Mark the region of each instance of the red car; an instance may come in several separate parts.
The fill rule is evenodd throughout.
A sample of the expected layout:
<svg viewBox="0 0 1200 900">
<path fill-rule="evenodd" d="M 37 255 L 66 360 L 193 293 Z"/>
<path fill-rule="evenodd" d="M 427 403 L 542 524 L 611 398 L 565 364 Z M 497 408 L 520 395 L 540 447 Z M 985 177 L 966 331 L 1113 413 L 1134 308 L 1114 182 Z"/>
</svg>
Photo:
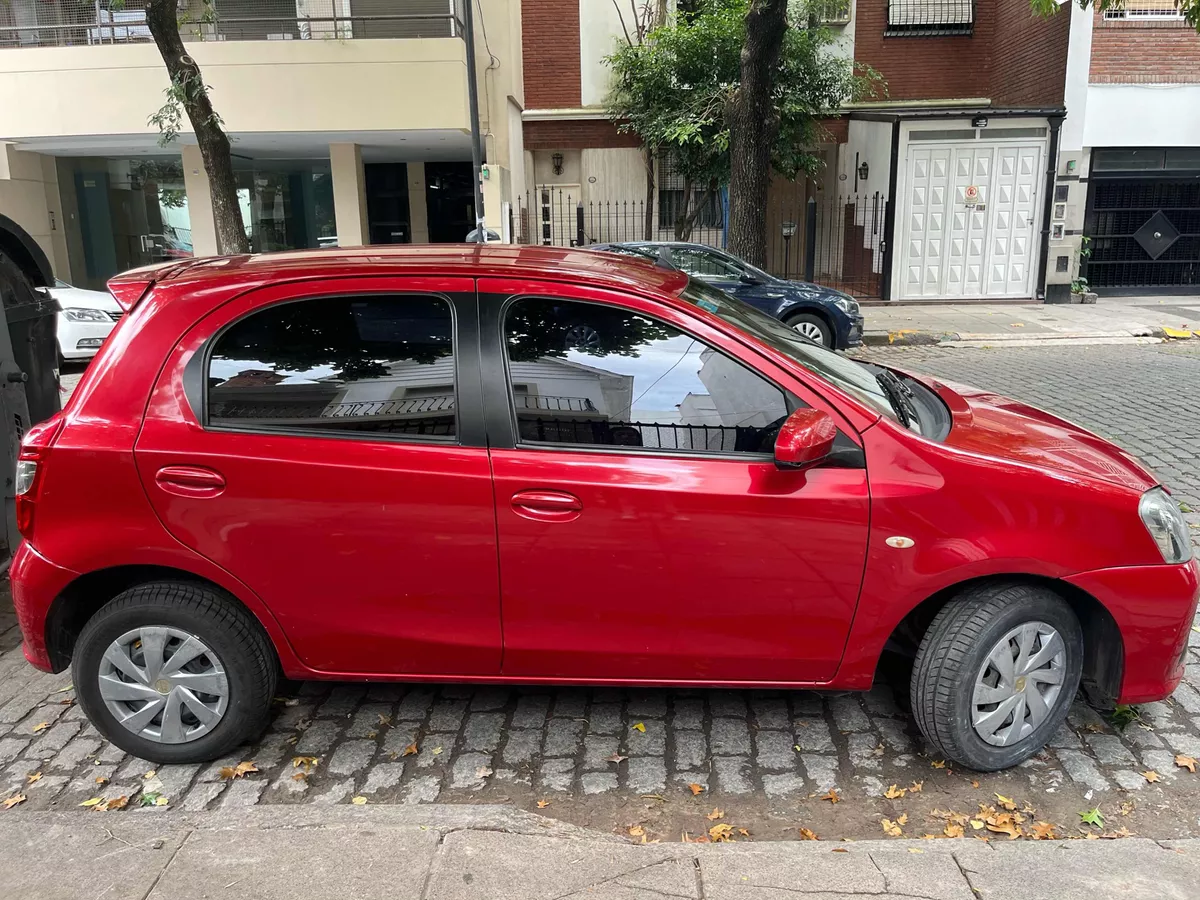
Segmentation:
<svg viewBox="0 0 1200 900">
<path fill-rule="evenodd" d="M 224 754 L 266 726 L 277 678 L 869 689 L 885 650 L 912 658 L 911 708 L 933 752 L 982 771 L 1011 766 L 1039 750 L 1061 724 L 1082 680 L 1108 698 L 1131 704 L 1167 696 L 1180 680 L 1199 578 L 1183 516 L 1151 473 L 1115 446 L 1054 416 L 990 393 L 847 359 L 810 343 L 776 320 L 677 272 L 613 255 L 546 248 L 447 246 L 334 250 L 176 262 L 129 272 L 109 284 L 127 312 L 60 415 L 28 432 L 17 469 L 17 513 L 24 540 L 10 570 L 26 658 L 44 671 L 71 667 L 79 701 L 98 729 L 122 750 L 159 763 L 207 760 Z"/>
</svg>

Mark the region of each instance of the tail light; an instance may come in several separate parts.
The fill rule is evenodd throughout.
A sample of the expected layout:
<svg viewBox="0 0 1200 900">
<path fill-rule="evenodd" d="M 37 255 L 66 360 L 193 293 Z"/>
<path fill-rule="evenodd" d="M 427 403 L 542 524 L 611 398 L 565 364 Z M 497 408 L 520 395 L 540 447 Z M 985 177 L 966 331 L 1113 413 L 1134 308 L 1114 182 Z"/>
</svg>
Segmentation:
<svg viewBox="0 0 1200 900">
<path fill-rule="evenodd" d="M 15 474 L 15 508 L 18 530 L 27 541 L 32 541 L 35 510 L 44 478 L 44 471 L 51 446 L 57 437 L 63 425 L 62 415 L 57 415 L 30 428 L 22 441 Z"/>
</svg>

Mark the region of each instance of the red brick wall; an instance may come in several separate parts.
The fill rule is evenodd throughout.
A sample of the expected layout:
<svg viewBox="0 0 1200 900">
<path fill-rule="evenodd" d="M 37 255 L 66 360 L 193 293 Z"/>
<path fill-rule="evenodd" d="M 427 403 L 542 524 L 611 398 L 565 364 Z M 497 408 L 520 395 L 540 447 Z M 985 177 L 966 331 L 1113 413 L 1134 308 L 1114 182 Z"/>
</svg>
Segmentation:
<svg viewBox="0 0 1200 900">
<path fill-rule="evenodd" d="M 527 109 L 577 108 L 581 106 L 581 70 L 579 30 L 579 0 L 522 0 L 521 7 L 525 103 Z"/>
<path fill-rule="evenodd" d="M 619 132 L 609 120 L 582 120 L 578 121 L 530 121 L 523 124 L 524 144 L 525 150 L 547 150 L 626 147 L 640 147 L 640 142 L 635 134 Z"/>
<path fill-rule="evenodd" d="M 995 5 L 996 22 L 990 68 L 992 84 L 989 95 L 997 105 L 1014 106 L 1062 106 L 1064 97 L 1071 9 L 1064 5 L 1056 15 L 1045 18 L 1033 14 L 1027 0 L 1003 0 Z"/>
<path fill-rule="evenodd" d="M 1106 20 L 1098 11 L 1094 25 L 1090 69 L 1090 83 L 1129 83 L 1200 83 L 1200 36 L 1182 20 Z M 1180 114 L 1197 115 L 1196 111 L 1180 110 Z"/>
</svg>

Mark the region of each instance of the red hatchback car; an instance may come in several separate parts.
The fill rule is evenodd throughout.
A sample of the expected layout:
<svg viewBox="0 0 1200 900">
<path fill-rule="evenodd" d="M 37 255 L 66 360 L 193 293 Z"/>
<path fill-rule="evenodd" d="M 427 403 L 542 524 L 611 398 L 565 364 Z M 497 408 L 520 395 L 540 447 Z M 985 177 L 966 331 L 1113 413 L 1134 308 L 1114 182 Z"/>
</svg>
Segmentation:
<svg viewBox="0 0 1200 900">
<path fill-rule="evenodd" d="M 123 750 L 159 763 L 211 760 L 265 728 L 277 678 L 869 689 L 885 649 L 912 658 L 911 708 L 934 752 L 982 771 L 1011 766 L 1039 750 L 1062 722 L 1082 680 L 1122 703 L 1164 698 L 1178 683 L 1199 585 L 1184 518 L 1153 475 L 1120 449 L 1065 421 L 997 395 L 851 360 L 810 343 L 779 322 L 678 272 L 606 254 L 545 248 L 459 246 L 344 250 L 182 261 L 119 275 L 109 287 L 128 310 L 61 414 L 26 435 L 16 478 L 22 543 L 10 573 L 27 659 L 50 672 L 71 666 L 79 701 L 98 729 Z"/>
</svg>

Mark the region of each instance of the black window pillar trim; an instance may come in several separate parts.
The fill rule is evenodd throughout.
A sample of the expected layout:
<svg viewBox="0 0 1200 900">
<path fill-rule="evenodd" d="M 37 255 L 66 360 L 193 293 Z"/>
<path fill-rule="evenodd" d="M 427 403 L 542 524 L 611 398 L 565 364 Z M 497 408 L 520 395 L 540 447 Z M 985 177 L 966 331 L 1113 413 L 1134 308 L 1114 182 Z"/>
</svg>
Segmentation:
<svg viewBox="0 0 1200 900">
<path fill-rule="evenodd" d="M 1046 280 L 1050 248 L 1051 226 L 1054 203 L 1054 188 L 1058 164 L 1058 153 L 1063 116 L 1049 116 L 1048 120 L 1050 130 L 1044 191 L 1044 196 L 1037 276 L 1035 286 L 1035 298 L 1043 302 L 1046 300 Z"/>
<path fill-rule="evenodd" d="M 507 309 L 508 294 L 478 292 L 478 356 L 483 414 L 480 418 L 486 432 L 487 446 L 496 449 L 515 449 L 517 442 L 516 427 L 512 417 L 506 347 L 504 337 L 503 318 Z"/>
</svg>

